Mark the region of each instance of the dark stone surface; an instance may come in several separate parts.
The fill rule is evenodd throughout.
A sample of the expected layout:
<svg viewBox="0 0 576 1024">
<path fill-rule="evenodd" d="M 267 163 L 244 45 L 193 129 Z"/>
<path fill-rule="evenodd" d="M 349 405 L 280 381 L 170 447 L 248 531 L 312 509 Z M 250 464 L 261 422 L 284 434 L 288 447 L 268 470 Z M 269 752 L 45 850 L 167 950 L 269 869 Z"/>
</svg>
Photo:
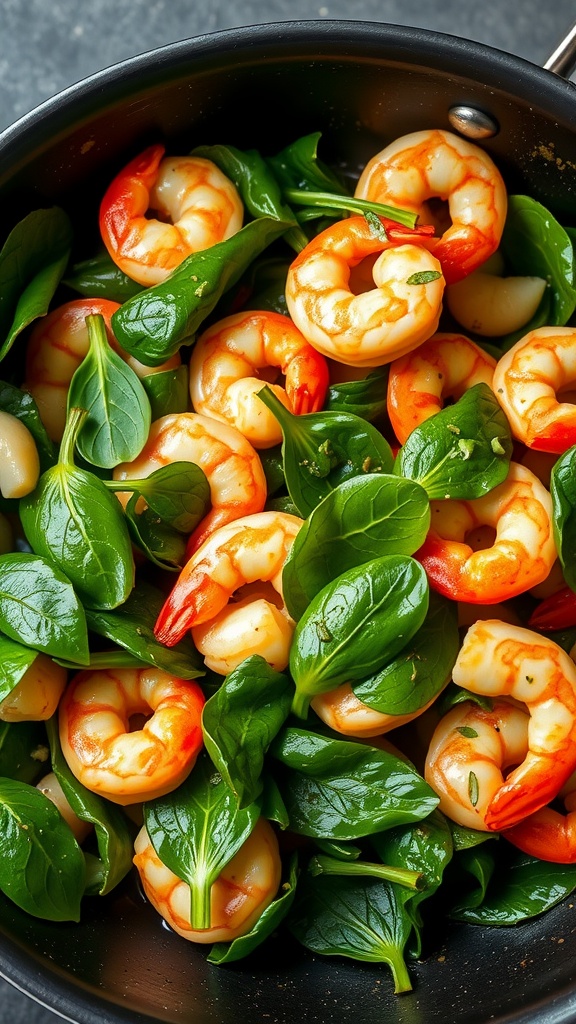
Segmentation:
<svg viewBox="0 0 576 1024">
<path fill-rule="evenodd" d="M 571 25 L 576 13 L 573 0 L 556 0 L 544 10 L 541 0 L 518 0 L 512 5 L 501 0 L 441 0 L 356 0 L 346 3 L 341 0 L 252 0 L 213 0 L 202 4 L 187 0 L 92 0 L 88 5 L 75 0 L 0 0 L 0 131 L 43 100 L 88 75 L 128 57 L 177 40 L 232 27 L 273 21 L 339 19 L 380 21 L 436 30 L 478 41 L 543 64 Z M 55 1024 L 59 1018 L 0 979 L 0 1024 Z"/>
</svg>

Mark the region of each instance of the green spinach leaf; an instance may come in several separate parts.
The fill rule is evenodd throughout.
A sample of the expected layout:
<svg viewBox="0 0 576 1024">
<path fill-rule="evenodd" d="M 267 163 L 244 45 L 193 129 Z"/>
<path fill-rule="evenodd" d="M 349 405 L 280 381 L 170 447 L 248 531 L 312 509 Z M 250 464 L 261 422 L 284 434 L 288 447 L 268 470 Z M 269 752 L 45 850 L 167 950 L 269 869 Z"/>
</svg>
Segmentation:
<svg viewBox="0 0 576 1024">
<path fill-rule="evenodd" d="M 284 566 L 282 579 L 284 599 L 292 618 L 298 620 L 317 593 L 340 574 L 363 563 L 387 554 L 412 555 L 424 542 L 430 523 L 430 506 L 426 492 L 419 484 L 388 474 L 374 474 L 347 479 L 329 493 L 313 510 L 298 533 Z"/>
<path fill-rule="evenodd" d="M 144 821 L 153 846 L 162 862 L 191 886 L 191 928 L 206 928 L 210 926 L 210 893 L 212 885 L 227 864 L 249 836 L 259 816 L 259 810 L 256 803 L 239 810 L 233 794 L 206 754 L 201 754 L 191 774 L 177 790 L 144 805 Z"/>
<path fill-rule="evenodd" d="M 427 613 L 429 592 L 425 573 L 420 563 L 408 556 L 388 555 L 365 563 L 342 574 L 322 589 L 306 609 L 295 630 L 290 655 L 290 669 L 296 689 L 291 710 L 300 717 L 306 717 L 310 698 L 353 678 L 364 677 L 378 670 L 403 648 L 422 624 Z"/>
<path fill-rule="evenodd" d="M 277 418 L 283 433 L 282 453 L 286 483 L 291 499 L 304 519 L 328 493 L 348 478 L 375 473 L 388 473 L 392 471 L 393 457 L 389 444 L 373 425 L 351 413 L 325 412 L 296 415 L 287 410 L 270 388 L 264 387 L 257 395 Z"/>
<path fill-rule="evenodd" d="M 262 774 L 265 756 L 270 744 L 289 714 L 292 696 L 292 685 L 287 676 L 275 671 L 259 656 L 250 656 L 226 677 L 221 686 L 207 702 L 203 710 L 202 722 L 205 744 L 213 762 L 234 794 L 240 808 L 248 806 L 259 797 L 263 789 Z"/>
<path fill-rule="evenodd" d="M 453 406 L 445 408 L 425 421 L 413 430 L 398 454 L 394 469 L 399 475 L 419 482 L 431 499 L 451 499 L 471 500 L 482 496 L 506 479 L 512 450 L 512 442 L 509 424 L 491 389 L 486 384 L 478 384 L 469 389 Z"/>
<path fill-rule="evenodd" d="M 80 900 L 84 892 L 85 870 L 84 857 L 70 829 L 52 802 L 36 788 L 7 778 L 0 778 L 0 889 L 22 909 L 31 915 L 52 921 L 80 921 Z"/>
</svg>

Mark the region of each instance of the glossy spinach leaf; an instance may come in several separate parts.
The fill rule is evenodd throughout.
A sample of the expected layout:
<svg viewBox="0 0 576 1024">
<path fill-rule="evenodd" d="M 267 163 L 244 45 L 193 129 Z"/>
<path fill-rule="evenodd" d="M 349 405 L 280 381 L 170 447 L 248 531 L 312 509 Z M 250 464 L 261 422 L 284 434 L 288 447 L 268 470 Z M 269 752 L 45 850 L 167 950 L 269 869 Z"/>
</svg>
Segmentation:
<svg viewBox="0 0 576 1024">
<path fill-rule="evenodd" d="M 264 911 L 248 933 L 235 939 L 229 943 L 217 943 L 213 946 L 207 958 L 208 962 L 219 965 L 236 961 L 245 957 L 275 932 L 290 910 L 292 906 L 296 892 L 297 876 L 297 859 L 294 855 L 290 861 L 288 877 L 282 884 L 279 894 Z"/>
<path fill-rule="evenodd" d="M 88 894 L 96 893 L 103 895 L 111 891 L 131 870 L 133 854 L 133 840 L 127 819 L 119 807 L 95 793 L 88 790 L 75 778 L 62 754 L 56 719 L 52 718 L 46 725 L 50 744 L 52 768 L 72 809 L 78 818 L 93 825 L 95 830 L 99 857 L 98 871 L 94 873 L 93 885 L 86 890 Z"/>
<path fill-rule="evenodd" d="M 20 782 L 34 784 L 46 770 L 45 766 L 49 759 L 49 753 L 44 722 L 18 722 L 10 723 L 0 720 L 0 776 L 11 778 Z"/>
<path fill-rule="evenodd" d="M 304 189 L 310 191 L 329 191 L 342 196 L 350 195 L 335 172 L 317 155 L 322 133 L 316 132 L 299 137 L 274 156 L 267 159 L 283 189 L 290 188 Z"/>
<path fill-rule="evenodd" d="M 21 331 L 37 318 L 46 314 L 53 296 L 68 263 L 72 242 L 72 227 L 67 214 L 59 206 L 33 211 L 17 224 L 8 237 L 0 253 L 0 360 L 4 358 Z"/>
<path fill-rule="evenodd" d="M 491 871 L 486 861 L 489 852 L 484 846 L 465 851 L 460 857 L 467 856 L 467 870 L 475 875 L 478 882 L 477 888 L 451 908 L 449 917 L 461 921 L 492 926 L 505 926 L 514 925 L 539 915 L 554 906 L 576 889 L 576 865 L 557 864 L 538 860 L 516 850 L 500 854 Z"/>
<path fill-rule="evenodd" d="M 146 365 L 159 365 L 176 353 L 183 343 L 191 344 L 195 332 L 215 307 L 222 295 L 236 283 L 253 259 L 283 234 L 294 224 L 268 216 L 253 220 L 230 238 L 190 256 L 163 282 L 148 289 L 124 303 L 112 316 L 112 326 L 119 345 Z"/>
<path fill-rule="evenodd" d="M 413 430 L 399 452 L 394 469 L 400 475 L 419 482 L 431 499 L 451 499 L 471 500 L 482 496 L 506 479 L 512 450 L 512 442 L 509 424 L 491 389 L 486 384 L 478 384 L 467 390 L 453 406 L 447 407 L 425 421 Z"/>
<path fill-rule="evenodd" d="M 68 577 L 44 557 L 26 552 L 18 552 L 0 556 L 0 630 L 10 638 L 27 646 L 55 657 L 65 658 L 86 665 L 89 659 L 88 640 L 85 613 Z"/>
<path fill-rule="evenodd" d="M 70 829 L 52 802 L 36 788 L 7 778 L 0 778 L 0 889 L 22 909 L 33 916 L 52 921 L 80 921 L 80 900 L 84 892 L 85 870 L 84 857 Z"/>
<path fill-rule="evenodd" d="M 64 276 L 62 283 L 79 294 L 90 298 L 101 297 L 121 304 L 142 291 L 144 287 L 123 273 L 105 249 L 94 256 L 73 264 Z"/>
<path fill-rule="evenodd" d="M 272 669 L 262 657 L 255 655 L 246 659 L 225 678 L 221 686 L 206 703 L 203 710 L 202 723 L 205 744 L 213 762 L 234 794 L 240 808 L 248 806 L 259 797 L 263 789 L 262 774 L 265 756 L 271 743 L 289 714 L 293 690 L 292 684 L 287 676 Z"/>
<path fill-rule="evenodd" d="M 177 790 L 144 805 L 144 821 L 151 841 L 159 857 L 168 868 L 191 886 L 191 928 L 206 928 L 210 926 L 210 893 L 212 885 L 223 869 L 248 838 L 259 816 L 259 808 L 255 803 L 240 810 L 230 789 L 215 769 L 206 753 L 200 755 L 194 769 L 187 779 Z"/>
<path fill-rule="evenodd" d="M 573 246 L 570 237 L 547 208 L 530 197 L 522 195 L 508 196 L 508 210 L 500 247 L 506 260 L 516 275 L 536 275 L 548 281 L 551 298 L 546 323 L 550 325 L 565 325 L 576 308 L 576 281 Z"/>
<path fill-rule="evenodd" d="M 123 462 L 130 462 L 139 454 L 148 437 L 151 420 L 151 407 L 142 383 L 134 371 L 109 345 L 103 316 L 98 314 L 86 317 L 90 346 L 86 356 L 73 375 L 68 392 L 68 411 L 76 408 L 86 410 L 87 415 L 83 421 L 76 441 L 79 452 L 88 463 L 103 468 L 113 468 Z"/>
<path fill-rule="evenodd" d="M 420 563 L 408 556 L 389 555 L 372 560 L 345 572 L 323 588 L 308 606 L 296 627 L 290 653 L 290 670 L 296 689 L 291 710 L 300 717 L 306 717 L 311 698 L 353 678 L 365 677 L 378 670 L 402 649 L 421 626 L 427 613 L 429 593 L 426 575 Z"/>
<path fill-rule="evenodd" d="M 181 533 L 190 534 L 210 508 L 210 487 L 205 474 L 201 467 L 191 462 L 184 461 L 171 463 L 156 470 L 147 477 L 142 479 L 111 481 L 107 485 L 116 492 L 129 491 L 145 499 L 147 505 L 158 517 Z"/>
<path fill-rule="evenodd" d="M 150 509 L 145 509 L 139 513 L 135 512 L 138 505 L 138 495 L 133 495 L 129 501 L 125 510 L 126 520 L 132 541 L 151 563 L 165 570 L 174 572 L 182 570 L 185 562 L 186 542 L 184 536 L 164 521 Z"/>
<path fill-rule="evenodd" d="M 334 383 L 329 386 L 324 407 L 328 411 L 343 412 L 353 414 L 372 422 L 384 418 L 387 422 L 387 390 L 389 365 L 370 371 L 365 378 L 338 383 Z"/>
<path fill-rule="evenodd" d="M 450 679 L 460 646 L 457 604 L 430 590 L 428 611 L 422 625 L 405 647 L 381 669 L 373 675 L 352 684 L 353 693 L 362 702 L 382 714 L 399 715 L 410 714 L 427 705 L 442 691 Z"/>
<path fill-rule="evenodd" d="M 407 891 L 381 880 L 368 877 L 346 878 L 335 876 L 313 877 L 305 874 L 299 884 L 296 901 L 288 919 L 289 929 L 298 941 L 313 952 L 326 956 L 343 956 L 371 963 L 386 963 L 392 972 L 395 993 L 410 992 L 412 985 L 403 953 L 412 928 L 411 920 L 403 910 L 403 897 Z"/>
<path fill-rule="evenodd" d="M 151 406 L 151 418 L 152 422 L 165 415 L 182 413 L 189 409 L 189 374 L 187 365 L 181 365 L 174 368 L 148 374 L 140 378 L 143 387 Z"/>
<path fill-rule="evenodd" d="M 79 418 L 73 415 L 67 422 L 57 464 L 42 474 L 34 491 L 20 500 L 20 518 L 27 539 L 35 553 L 53 562 L 70 580 L 81 600 L 88 606 L 99 608 L 113 608 L 125 602 L 133 587 L 135 570 L 130 537 L 122 509 L 117 499 L 95 475 L 74 465 L 73 458 L 74 439 Z"/>
<path fill-rule="evenodd" d="M 419 873 L 420 883 L 413 893 L 406 896 L 404 906 L 413 923 L 414 931 L 410 941 L 411 956 L 420 957 L 422 952 L 423 920 L 420 911 L 421 904 L 438 890 L 443 880 L 444 872 L 451 861 L 453 854 L 452 836 L 447 819 L 437 810 L 418 823 L 400 826 L 372 836 L 371 843 L 385 865 L 400 870 L 408 869 Z"/>
<path fill-rule="evenodd" d="M 412 555 L 424 542 L 430 523 L 430 505 L 426 492 L 419 484 L 390 474 L 374 474 L 347 479 L 329 493 L 313 510 L 298 533 L 284 566 L 282 579 L 284 600 L 292 617 L 298 620 L 310 602 L 321 589 L 345 571 L 386 554 Z"/>
<path fill-rule="evenodd" d="M 576 548 L 576 446 L 573 446 L 560 456 L 553 467 L 550 482 L 550 490 L 553 508 L 553 529 L 559 560 L 562 566 L 565 582 L 576 592 L 576 566 L 574 555 Z"/>
<path fill-rule="evenodd" d="M 257 395 L 277 418 L 283 433 L 282 453 L 286 483 L 291 499 L 304 519 L 326 495 L 346 479 L 373 473 L 388 473 L 392 471 L 393 457 L 389 444 L 372 424 L 350 413 L 324 412 L 296 415 L 287 410 L 270 388 L 264 387 Z"/>
<path fill-rule="evenodd" d="M 235 147 L 221 144 L 195 147 L 191 155 L 207 159 L 215 163 L 224 174 L 233 181 L 248 212 L 254 217 L 272 217 L 280 221 L 290 222 L 294 216 L 289 206 L 283 201 L 282 192 L 276 177 L 271 171 L 266 161 L 256 149 L 243 151 Z"/>
<path fill-rule="evenodd" d="M 125 649 L 142 662 L 162 669 L 184 679 L 193 679 L 205 674 L 202 660 L 188 635 L 171 649 L 159 644 L 154 637 L 154 625 L 165 599 L 163 592 L 144 580 L 140 580 L 124 604 L 112 611 L 88 609 L 86 613 L 89 629 Z"/>
<path fill-rule="evenodd" d="M 271 744 L 270 753 L 279 764 L 271 769 L 276 780 L 294 832 L 320 839 L 355 840 L 391 827 L 424 818 L 437 806 L 438 797 L 411 765 L 388 752 L 359 741 L 346 740 L 287 725 Z"/>
</svg>

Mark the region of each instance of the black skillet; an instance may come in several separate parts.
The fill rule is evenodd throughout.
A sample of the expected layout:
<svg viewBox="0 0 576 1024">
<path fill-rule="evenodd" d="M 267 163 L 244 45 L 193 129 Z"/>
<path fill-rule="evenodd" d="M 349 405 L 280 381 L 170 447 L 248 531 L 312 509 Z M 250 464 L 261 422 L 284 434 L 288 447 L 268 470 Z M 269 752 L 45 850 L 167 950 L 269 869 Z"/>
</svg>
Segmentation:
<svg viewBox="0 0 576 1024">
<path fill-rule="evenodd" d="M 363 22 L 307 22 L 244 27 L 170 45 L 103 71 L 45 103 L 0 136 L 0 225 L 2 237 L 22 213 L 35 206 L 59 202 L 91 233 L 101 189 L 121 163 L 150 142 L 165 139 L 172 152 L 186 151 L 195 145 L 222 142 L 272 153 L 299 135 L 320 130 L 323 159 L 354 173 L 386 142 L 411 130 L 454 127 L 481 141 L 501 167 L 511 191 L 527 193 L 548 205 L 566 224 L 576 225 L 576 88 L 557 74 L 497 49 L 429 31 Z M 28 917 L 5 899 L 0 900 L 0 974 L 65 1018 L 81 1024 L 237 1024 L 240 1020 L 256 1024 L 347 1024 L 354 1019 L 368 1024 L 564 1024 L 576 1020 L 576 912 L 570 899 L 541 918 L 512 929 L 438 925 L 425 960 L 413 967 L 414 993 L 394 997 L 386 968 L 312 957 L 281 935 L 240 965 L 220 968 L 207 964 L 203 953 L 164 928 L 131 879 L 106 899 L 87 901 L 82 924 L 52 924 Z M 569 58 L 560 53 L 550 66 L 566 73 Z"/>
</svg>

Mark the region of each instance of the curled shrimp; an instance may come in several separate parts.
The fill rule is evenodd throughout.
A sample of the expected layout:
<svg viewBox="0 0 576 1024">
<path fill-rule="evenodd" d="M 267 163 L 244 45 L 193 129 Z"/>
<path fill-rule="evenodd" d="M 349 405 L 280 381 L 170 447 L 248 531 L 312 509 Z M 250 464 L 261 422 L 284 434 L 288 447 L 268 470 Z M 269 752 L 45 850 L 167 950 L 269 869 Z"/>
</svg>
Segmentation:
<svg viewBox="0 0 576 1024">
<path fill-rule="evenodd" d="M 576 863 L 576 773 L 573 773 L 558 794 L 558 800 L 564 804 L 564 812 L 549 806 L 544 807 L 530 815 L 504 833 L 506 839 L 524 852 L 543 861 L 570 864 Z"/>
<path fill-rule="evenodd" d="M 145 478 L 160 467 L 179 461 L 196 463 L 205 473 L 210 489 L 212 508 L 195 529 L 189 541 L 189 555 L 215 529 L 239 517 L 263 510 L 267 494 L 266 478 L 257 452 L 242 434 L 236 428 L 199 414 L 189 412 L 166 415 L 153 422 L 146 444 L 136 459 L 129 463 L 124 463 L 115 468 L 113 475 L 115 480 L 121 481 Z"/>
<path fill-rule="evenodd" d="M 541 327 L 528 333 L 499 359 L 495 370 L 493 384 L 495 394 L 509 421 L 513 435 L 528 446 L 545 452 L 560 454 L 576 443 L 576 404 L 558 399 L 558 393 L 576 380 L 576 327 Z"/>
<path fill-rule="evenodd" d="M 296 414 L 317 412 L 322 406 L 328 385 L 328 369 L 326 360 L 306 340 L 288 317 L 271 311 L 247 311 L 230 316 L 212 325 L 199 337 L 194 346 L 190 364 L 190 394 L 195 411 L 235 426 L 257 448 L 265 448 L 282 443 L 282 432 L 277 420 L 256 395 L 268 378 L 268 368 L 277 367 L 285 377 L 285 387 L 272 383 L 271 387 L 282 402 Z"/>
<path fill-rule="evenodd" d="M 496 360 L 465 335 L 451 333 L 437 333 L 411 352 L 390 363 L 387 398 L 388 413 L 393 430 L 400 444 L 404 444 L 411 431 L 426 419 L 441 410 L 447 399 L 458 400 L 469 387 L 482 383 L 491 386 Z"/>
<path fill-rule="evenodd" d="M 415 712 L 397 715 L 378 712 L 361 701 L 355 694 L 350 683 L 343 683 L 332 690 L 318 695 L 311 700 L 311 707 L 323 722 L 336 732 L 356 738 L 375 737 L 384 734 L 412 721 L 426 710 L 437 697 L 437 693 L 430 701 Z"/>
<path fill-rule="evenodd" d="M 486 821 L 487 811 L 494 796 L 504 783 L 504 770 L 523 762 L 528 750 L 529 713 L 520 706 L 501 697 L 491 702 L 491 707 L 480 706 L 473 701 L 464 701 L 456 705 L 441 718 L 432 735 L 425 762 L 424 777 L 440 799 L 439 809 L 452 820 L 464 826 L 481 831 L 491 831 Z"/>
<path fill-rule="evenodd" d="M 126 805 L 164 795 L 179 786 L 189 774 L 203 745 L 201 719 L 204 697 L 196 682 L 183 680 L 156 668 L 146 667 L 141 669 L 83 670 L 74 677 L 64 694 L 59 707 L 59 732 L 63 754 L 73 774 L 86 788 L 117 804 Z M 145 718 L 140 728 L 132 729 L 132 725 Z"/>
<path fill-rule="evenodd" d="M 391 222 L 384 221 L 388 238 L 378 237 L 364 217 L 352 217 L 327 228 L 312 240 L 295 259 L 288 270 L 285 291 L 287 306 L 293 321 L 312 346 L 329 358 L 355 366 L 376 366 L 384 364 L 418 346 L 437 330 L 441 309 L 444 281 L 439 263 L 421 243 L 426 236 Z M 351 271 L 364 260 L 375 256 L 371 277 L 374 287 L 356 294 L 350 289 Z"/>
<path fill-rule="evenodd" d="M 484 818 L 489 829 L 499 831 L 510 827 L 547 804 L 556 796 L 576 767 L 576 666 L 567 653 L 551 640 L 531 630 L 495 620 L 482 620 L 471 626 L 465 636 L 453 670 L 453 682 L 470 692 L 496 698 L 508 696 L 522 703 L 530 715 L 528 730 L 528 750 L 524 759 L 507 777 L 491 798 Z"/>
<path fill-rule="evenodd" d="M 159 144 L 151 146 L 125 166 L 109 185 L 101 202 L 99 218 L 100 233 L 111 258 L 126 275 L 145 286 L 152 286 L 161 282 L 188 256 L 229 238 L 241 228 L 243 219 L 243 205 L 235 186 L 212 161 L 194 156 L 164 157 L 165 147 Z M 148 209 L 158 213 L 159 219 L 146 217 Z"/>
<path fill-rule="evenodd" d="M 271 583 L 277 594 L 282 595 L 281 577 L 285 561 L 303 521 L 296 516 L 287 513 L 268 511 L 238 519 L 214 532 L 187 562 L 160 613 L 155 628 L 156 640 L 169 646 L 178 642 L 190 628 L 210 621 L 226 607 L 233 594 L 245 585 L 258 581 Z"/>
<path fill-rule="evenodd" d="M 269 822 L 263 818 L 259 818 L 248 838 L 222 871 L 212 886 L 210 892 L 211 926 L 205 929 L 192 929 L 191 924 L 191 898 L 189 885 L 162 863 L 155 851 L 144 826 L 136 837 L 134 863 L 138 871 L 146 897 L 171 928 L 187 940 L 199 943 L 227 942 L 249 932 L 276 895 L 281 881 L 281 863 L 277 838 Z"/>
<path fill-rule="evenodd" d="M 425 569 L 431 586 L 443 595 L 460 602 L 475 604 L 494 604 L 515 597 L 546 579 L 556 559 L 556 549 L 553 533 L 552 500 L 548 491 L 527 468 L 512 462 L 506 480 L 482 497 L 468 501 L 451 499 L 431 502 L 431 527 L 424 543 L 416 554 Z M 475 551 L 470 542 L 471 535 L 481 527 L 489 528 L 488 544 Z"/>
<path fill-rule="evenodd" d="M 122 349 L 114 337 L 111 325 L 111 317 L 119 307 L 118 303 L 102 298 L 80 298 L 59 306 L 46 316 L 38 320 L 30 335 L 26 356 L 25 379 L 21 387 L 30 393 L 36 402 L 40 417 L 52 441 L 61 441 L 66 420 L 67 400 L 69 385 L 74 373 L 89 351 L 89 337 L 85 319 L 89 315 L 102 315 L 110 345 L 134 371 L 139 377 L 169 369 L 180 365 L 181 360 L 178 354 L 154 368 L 144 366 Z"/>
<path fill-rule="evenodd" d="M 450 285 L 463 278 L 485 262 L 499 246 L 507 211 L 507 192 L 502 176 L 490 156 L 478 146 L 450 132 L 439 130 L 424 130 L 399 137 L 370 160 L 362 172 L 355 193 L 357 197 L 376 202 L 389 203 L 419 214 L 422 224 L 427 222 L 429 211 L 426 204 L 432 199 L 447 201 L 450 223 L 432 246 L 432 251 L 440 262 L 446 283 Z"/>
</svg>

